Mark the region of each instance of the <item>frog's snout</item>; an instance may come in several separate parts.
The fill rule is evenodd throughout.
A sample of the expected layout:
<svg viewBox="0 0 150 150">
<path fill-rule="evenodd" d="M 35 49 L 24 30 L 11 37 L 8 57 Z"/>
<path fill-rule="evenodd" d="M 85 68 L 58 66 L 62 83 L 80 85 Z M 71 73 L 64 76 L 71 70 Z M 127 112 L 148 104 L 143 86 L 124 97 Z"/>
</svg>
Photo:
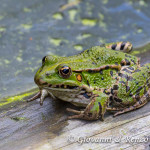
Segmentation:
<svg viewBox="0 0 150 150">
<path fill-rule="evenodd" d="M 40 86 L 43 85 L 47 84 L 47 82 L 46 82 L 41 78 L 37 78 L 39 77 L 35 76 L 34 80 L 36 84 Z"/>
</svg>

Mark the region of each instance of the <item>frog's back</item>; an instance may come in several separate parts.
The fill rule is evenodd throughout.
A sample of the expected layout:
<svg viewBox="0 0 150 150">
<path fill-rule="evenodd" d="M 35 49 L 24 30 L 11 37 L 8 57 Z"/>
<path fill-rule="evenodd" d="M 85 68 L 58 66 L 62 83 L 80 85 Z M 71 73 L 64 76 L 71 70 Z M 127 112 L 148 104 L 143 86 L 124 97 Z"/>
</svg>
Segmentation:
<svg viewBox="0 0 150 150">
<path fill-rule="evenodd" d="M 72 67 L 72 68 L 76 69 L 80 69 L 84 64 L 84 68 L 88 69 L 89 68 L 95 68 L 99 67 L 103 65 L 109 65 L 113 64 L 118 65 L 120 64 L 121 66 L 128 65 L 138 65 L 139 63 L 139 59 L 136 57 L 129 54 L 124 53 L 119 51 L 112 50 L 104 47 L 96 46 L 94 47 L 93 47 L 84 51 L 81 53 L 80 54 L 68 57 L 70 60 Z M 73 65 L 74 63 L 75 65 L 75 66 Z"/>
</svg>

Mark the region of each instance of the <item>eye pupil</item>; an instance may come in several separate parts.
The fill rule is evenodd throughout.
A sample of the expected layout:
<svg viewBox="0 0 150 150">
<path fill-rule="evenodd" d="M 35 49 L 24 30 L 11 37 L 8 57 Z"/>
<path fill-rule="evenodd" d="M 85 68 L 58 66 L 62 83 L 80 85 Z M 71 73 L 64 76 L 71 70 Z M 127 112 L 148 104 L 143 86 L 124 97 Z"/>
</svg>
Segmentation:
<svg viewBox="0 0 150 150">
<path fill-rule="evenodd" d="M 69 69 L 64 69 L 61 71 L 65 74 L 68 74 L 69 73 Z"/>
<path fill-rule="evenodd" d="M 67 66 L 62 66 L 64 67 L 60 68 L 59 72 L 62 77 L 65 78 L 69 78 L 71 74 L 71 68 Z"/>
</svg>

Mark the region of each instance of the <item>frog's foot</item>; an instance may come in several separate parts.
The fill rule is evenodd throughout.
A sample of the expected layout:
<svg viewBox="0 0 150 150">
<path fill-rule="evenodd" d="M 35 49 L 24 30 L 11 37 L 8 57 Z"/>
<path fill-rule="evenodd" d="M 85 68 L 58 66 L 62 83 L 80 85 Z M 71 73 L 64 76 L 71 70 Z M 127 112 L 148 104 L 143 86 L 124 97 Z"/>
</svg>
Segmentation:
<svg viewBox="0 0 150 150">
<path fill-rule="evenodd" d="M 91 120 L 97 120 L 98 118 L 97 114 L 95 113 L 89 113 L 85 110 L 86 111 L 80 111 L 69 108 L 65 109 L 69 112 L 75 113 L 77 115 L 69 116 L 68 119 L 78 119 Z"/>
<path fill-rule="evenodd" d="M 82 119 L 84 115 L 83 116 L 84 111 L 80 111 L 69 108 L 65 109 L 69 112 L 71 112 L 76 114 L 78 115 L 74 115 L 67 118 L 69 119 Z"/>
<path fill-rule="evenodd" d="M 150 88 L 145 95 L 138 101 L 133 105 L 129 107 L 115 113 L 114 116 L 114 117 L 121 114 L 134 110 L 139 108 L 143 106 L 147 103 L 150 98 Z"/>
<path fill-rule="evenodd" d="M 131 43 L 129 42 L 118 42 L 114 43 L 109 43 L 102 47 L 105 47 L 109 49 L 120 51 L 127 53 L 131 52 L 133 47 Z"/>
<path fill-rule="evenodd" d="M 105 94 L 101 92 L 99 94 L 97 93 L 93 96 L 91 101 L 87 106 L 84 111 L 80 111 L 68 108 L 67 107 L 67 111 L 77 114 L 69 117 L 67 118 L 69 119 L 76 119 L 74 118 L 78 119 L 91 120 L 96 120 L 100 119 L 103 120 L 104 115 L 106 111 L 106 106 L 108 102 L 108 96 Z"/>
<path fill-rule="evenodd" d="M 47 98 L 48 94 L 47 90 L 44 89 L 40 91 L 35 95 L 26 101 L 29 102 L 36 100 L 38 98 L 40 98 L 40 104 L 42 107 L 43 103 L 43 102 L 46 96 Z"/>
</svg>

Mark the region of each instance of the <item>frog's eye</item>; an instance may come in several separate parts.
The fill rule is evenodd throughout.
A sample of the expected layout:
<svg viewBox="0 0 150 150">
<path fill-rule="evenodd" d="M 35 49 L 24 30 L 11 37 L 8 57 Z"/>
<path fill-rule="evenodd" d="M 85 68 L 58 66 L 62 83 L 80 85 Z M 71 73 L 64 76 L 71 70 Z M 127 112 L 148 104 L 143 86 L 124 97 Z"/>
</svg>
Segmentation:
<svg viewBox="0 0 150 150">
<path fill-rule="evenodd" d="M 69 78 L 72 72 L 70 67 L 66 66 L 63 66 L 63 67 L 59 69 L 59 74 L 64 78 Z"/>
<path fill-rule="evenodd" d="M 42 64 L 44 64 L 46 59 L 46 56 L 44 56 L 42 60 Z"/>
</svg>

